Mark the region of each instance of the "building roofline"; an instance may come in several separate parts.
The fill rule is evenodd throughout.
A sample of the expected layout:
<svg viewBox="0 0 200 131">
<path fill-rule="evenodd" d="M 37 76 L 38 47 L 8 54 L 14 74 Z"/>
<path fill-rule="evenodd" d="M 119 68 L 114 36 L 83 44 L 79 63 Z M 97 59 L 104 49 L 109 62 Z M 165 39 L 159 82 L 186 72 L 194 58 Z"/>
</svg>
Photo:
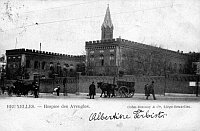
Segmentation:
<svg viewBox="0 0 200 131">
<path fill-rule="evenodd" d="M 19 54 L 30 54 L 45 55 L 58 56 L 72 58 L 83 58 L 86 56 L 84 55 L 70 55 L 58 53 L 51 52 L 41 51 L 33 49 L 29 49 L 21 48 L 20 49 L 16 49 L 6 50 L 6 55 Z"/>
<path fill-rule="evenodd" d="M 105 44 L 109 43 L 120 42 L 120 45 L 123 45 L 125 43 L 129 43 L 130 46 L 135 45 L 137 45 L 141 47 L 151 48 L 158 49 L 162 50 L 166 52 L 179 54 L 189 56 L 189 54 L 187 53 L 183 53 L 183 51 L 178 51 L 180 50 L 176 51 L 170 50 L 169 49 L 165 49 L 160 47 L 152 46 L 150 45 L 137 42 L 124 39 L 119 38 L 115 38 L 113 39 L 99 40 L 91 41 L 87 41 L 85 42 L 86 46 L 90 46 L 100 44 Z"/>
</svg>

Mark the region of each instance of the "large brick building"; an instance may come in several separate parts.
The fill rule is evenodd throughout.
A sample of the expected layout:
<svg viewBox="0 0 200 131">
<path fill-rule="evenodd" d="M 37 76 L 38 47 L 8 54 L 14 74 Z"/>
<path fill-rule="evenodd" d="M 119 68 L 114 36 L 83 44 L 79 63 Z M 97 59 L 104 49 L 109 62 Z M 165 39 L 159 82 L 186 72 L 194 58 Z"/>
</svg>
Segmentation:
<svg viewBox="0 0 200 131">
<path fill-rule="evenodd" d="M 200 56 L 192 55 L 196 53 L 184 53 L 181 51 L 177 51 L 177 52 L 161 48 L 140 43 L 119 38 L 113 39 L 113 30 L 114 28 L 112 23 L 110 14 L 109 7 L 107 7 L 106 15 L 105 16 L 104 21 L 101 27 L 102 32 L 101 36 L 101 40 L 91 41 L 87 41 L 85 44 L 86 53 L 86 57 L 87 73 L 91 75 L 115 75 L 119 73 L 130 75 L 153 75 L 155 76 L 169 74 L 190 74 L 195 72 L 191 68 L 194 57 L 198 60 Z"/>
<path fill-rule="evenodd" d="M 25 49 L 14 49 L 12 50 L 6 50 L 7 62 L 7 78 L 10 79 L 17 79 L 21 78 L 25 79 L 29 79 L 33 80 L 35 76 L 39 75 L 44 78 L 47 78 L 54 77 L 54 75 L 59 76 L 67 76 L 74 75 L 75 72 L 80 69 L 80 65 L 84 64 L 85 60 L 85 56 L 75 56 L 62 54 L 42 51 Z"/>
</svg>

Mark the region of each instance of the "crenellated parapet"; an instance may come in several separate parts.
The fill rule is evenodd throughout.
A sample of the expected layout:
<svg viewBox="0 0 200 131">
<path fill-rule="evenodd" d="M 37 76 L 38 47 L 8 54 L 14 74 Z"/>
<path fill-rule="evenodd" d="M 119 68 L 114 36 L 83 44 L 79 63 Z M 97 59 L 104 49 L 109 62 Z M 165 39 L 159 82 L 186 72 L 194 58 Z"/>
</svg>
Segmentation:
<svg viewBox="0 0 200 131">
<path fill-rule="evenodd" d="M 22 49 L 18 49 L 6 50 L 6 55 L 11 55 L 22 54 L 26 54 L 41 55 L 60 57 L 63 57 L 71 59 L 84 59 L 85 57 L 85 55 L 70 55 L 58 53 L 51 52 L 41 51 L 33 49 L 28 49 L 20 48 Z"/>
<path fill-rule="evenodd" d="M 101 40 L 91 41 L 87 41 L 85 42 L 86 46 L 89 45 L 100 44 L 104 44 L 117 42 L 118 38 L 116 39 L 111 39 Z"/>
<path fill-rule="evenodd" d="M 157 51 L 163 51 L 164 53 L 176 55 L 178 54 L 179 55 L 189 56 L 188 55 L 187 53 L 183 53 L 183 51 L 174 51 L 166 49 L 163 48 L 150 45 L 137 42 L 124 39 L 118 38 L 114 38 L 116 39 L 99 40 L 93 41 L 87 41 L 85 42 L 86 46 L 85 45 L 86 49 L 103 49 L 114 48 L 116 47 L 113 46 L 108 44 L 112 43 L 115 44 L 116 44 L 120 46 L 124 46 L 129 47 L 133 46 L 137 48 L 149 49 Z M 98 48 L 98 45 L 102 45 L 100 46 Z M 101 46 L 104 45 L 105 45 L 105 47 Z M 95 46 L 92 48 L 91 47 L 91 46 Z"/>
</svg>

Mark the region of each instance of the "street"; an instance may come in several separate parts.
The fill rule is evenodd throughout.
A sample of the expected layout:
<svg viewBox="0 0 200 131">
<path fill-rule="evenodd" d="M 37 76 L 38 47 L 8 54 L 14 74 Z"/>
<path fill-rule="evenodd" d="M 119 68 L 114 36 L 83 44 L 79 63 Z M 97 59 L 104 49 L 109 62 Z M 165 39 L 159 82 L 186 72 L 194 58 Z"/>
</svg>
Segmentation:
<svg viewBox="0 0 200 131">
<path fill-rule="evenodd" d="M 177 94 L 156 95 L 157 100 L 153 100 L 151 95 L 148 100 L 146 100 L 144 94 L 136 94 L 131 98 L 100 98 L 98 93 L 93 100 L 88 98 L 87 93 L 80 93 L 79 95 L 73 94 L 69 94 L 65 97 L 61 93 L 59 97 L 54 94 L 40 93 L 39 98 L 35 98 L 31 95 L 18 97 L 14 96 L 10 97 L 6 95 L 0 95 L 0 130 L 3 131 L 62 131 L 70 130 L 74 131 L 87 131 L 91 130 L 104 131 L 108 130 L 125 131 L 131 129 L 135 131 L 146 131 L 144 130 L 153 131 L 171 131 L 172 129 L 177 130 L 189 131 L 192 129 L 195 131 L 199 128 L 199 117 L 195 114 L 199 113 L 200 97 L 195 97 L 195 95 Z M 148 117 L 160 116 L 161 117 L 148 119 Z M 142 118 L 132 112 L 141 114 Z"/>
<path fill-rule="evenodd" d="M 5 95 L 7 94 L 1 95 L 0 94 L 0 99 L 5 99 L 10 100 L 18 98 L 21 100 L 22 99 L 56 99 L 54 100 L 61 99 L 78 99 L 85 100 L 89 99 L 89 97 L 87 93 L 79 93 L 78 95 L 74 94 L 68 94 L 64 96 L 63 93 L 60 93 L 60 96 L 55 95 L 57 94 L 47 93 L 40 93 L 39 96 L 39 98 L 34 98 L 34 96 L 29 94 L 28 96 L 24 96 L 18 97 L 15 95 L 11 96 Z M 170 93 L 166 93 L 166 95 L 160 95 L 156 94 L 156 99 L 155 101 L 181 101 L 196 102 L 194 101 L 200 102 L 200 97 L 196 97 L 196 95 L 194 94 L 186 94 Z M 100 97 L 100 95 L 98 92 L 94 100 L 109 101 L 107 100 L 113 101 L 117 100 L 118 101 L 124 100 L 129 101 L 153 101 L 153 98 L 151 94 L 148 100 L 146 100 L 146 96 L 145 98 L 144 94 L 136 93 L 135 94 L 132 98 L 122 98 L 118 96 L 109 98 L 107 97 Z"/>
<path fill-rule="evenodd" d="M 78 95 L 74 94 L 68 94 L 64 96 L 63 93 L 60 93 L 60 96 L 55 95 L 57 94 L 47 93 L 40 93 L 39 96 L 39 98 L 34 98 L 33 95 L 24 96 L 18 97 L 15 95 L 11 96 L 5 95 L 7 94 L 1 95 L 0 94 L 0 99 L 8 99 L 6 100 L 12 99 L 10 100 L 18 98 L 21 99 L 56 99 L 54 100 L 61 99 L 78 99 L 85 100 L 89 99 L 89 97 L 87 93 L 79 93 Z M 194 101 L 200 102 L 200 97 L 196 97 L 196 95 L 194 94 L 189 94 L 171 93 L 166 93 L 165 97 L 162 93 L 162 95 L 156 94 L 157 101 L 187 101 L 196 102 Z M 133 97 L 131 98 L 122 98 L 118 96 L 109 98 L 105 97 L 100 97 L 100 93 L 97 93 L 94 100 L 96 100 L 109 101 L 107 100 L 113 101 L 117 100 L 118 101 L 124 100 L 129 101 L 153 101 L 153 98 L 151 94 L 148 100 L 146 100 L 146 96 L 144 96 L 144 94 L 139 93 L 135 93 Z"/>
</svg>

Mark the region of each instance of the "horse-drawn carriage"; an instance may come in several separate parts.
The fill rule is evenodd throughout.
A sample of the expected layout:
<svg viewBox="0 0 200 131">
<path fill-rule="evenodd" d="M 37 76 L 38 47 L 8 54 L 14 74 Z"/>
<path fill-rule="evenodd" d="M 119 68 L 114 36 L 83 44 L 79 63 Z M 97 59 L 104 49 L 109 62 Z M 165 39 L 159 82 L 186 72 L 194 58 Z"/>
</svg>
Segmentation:
<svg viewBox="0 0 200 131">
<path fill-rule="evenodd" d="M 135 91 L 134 86 L 135 86 L 135 82 L 119 81 L 117 81 L 117 85 L 113 84 L 106 83 L 100 82 L 96 83 L 99 85 L 97 87 L 101 89 L 102 91 L 100 98 L 101 97 L 103 93 L 105 97 L 105 95 L 106 91 L 107 92 L 107 96 L 110 97 L 111 94 L 111 97 L 117 96 L 124 97 L 132 97 L 134 95 Z M 115 92 L 115 91 L 117 91 L 116 95 Z"/>
<path fill-rule="evenodd" d="M 34 89 L 33 84 L 31 80 L 23 80 L 17 79 L 19 80 L 5 80 L 3 85 L 1 86 L 3 94 L 5 90 L 5 92 L 10 96 L 13 94 L 17 96 L 21 96 L 22 95 L 27 96 L 30 90 L 32 93 Z"/>
<path fill-rule="evenodd" d="M 120 97 L 132 97 L 134 95 L 135 91 L 134 86 L 135 86 L 135 82 L 120 81 L 117 81 L 117 84 L 118 90 L 117 90 Z"/>
</svg>

